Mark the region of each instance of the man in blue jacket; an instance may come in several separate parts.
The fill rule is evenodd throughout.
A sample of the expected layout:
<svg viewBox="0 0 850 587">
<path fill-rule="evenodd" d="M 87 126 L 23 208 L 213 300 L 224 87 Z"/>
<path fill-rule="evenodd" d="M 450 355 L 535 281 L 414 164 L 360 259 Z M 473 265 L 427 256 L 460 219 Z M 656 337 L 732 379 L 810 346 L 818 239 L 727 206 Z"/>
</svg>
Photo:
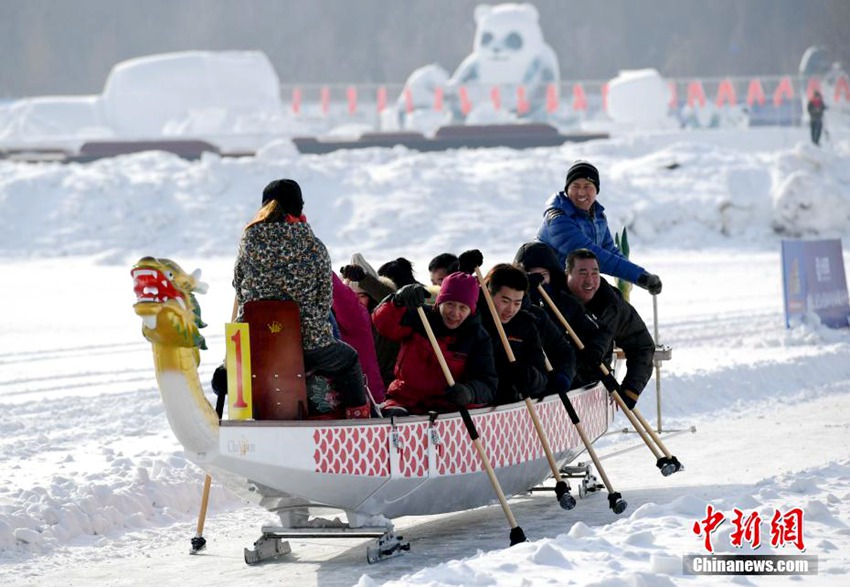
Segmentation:
<svg viewBox="0 0 850 587">
<path fill-rule="evenodd" d="M 621 278 L 647 290 L 653 295 L 661 293 L 662 285 L 660 278 L 628 260 L 614 243 L 602 205 L 595 200 L 599 192 L 599 174 L 597 168 L 589 162 L 578 160 L 570 167 L 567 173 L 564 191 L 557 193 L 547 200 L 543 221 L 536 238 L 556 249 L 562 269 L 570 252 L 582 248 L 588 249 L 596 255 L 602 273 Z"/>
</svg>

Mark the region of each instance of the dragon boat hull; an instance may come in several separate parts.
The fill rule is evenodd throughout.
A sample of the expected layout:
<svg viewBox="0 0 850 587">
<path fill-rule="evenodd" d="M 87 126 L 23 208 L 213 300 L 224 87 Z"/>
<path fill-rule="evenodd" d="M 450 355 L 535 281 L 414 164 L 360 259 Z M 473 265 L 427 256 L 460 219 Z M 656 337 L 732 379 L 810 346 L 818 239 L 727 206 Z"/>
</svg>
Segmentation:
<svg viewBox="0 0 850 587">
<path fill-rule="evenodd" d="M 198 271 L 188 274 L 170 259 L 143 257 L 131 270 L 137 301 L 133 309 L 142 319 L 142 333 L 152 344 L 155 372 L 170 426 L 186 452 L 188 458 L 238 493 L 275 512 L 321 505 L 346 511 L 350 521 L 367 523 L 370 516 L 393 517 L 447 513 L 491 504 L 496 497 L 487 471 L 459 413 L 427 417 L 357 420 L 266 420 L 220 419 L 207 399 L 197 371 L 205 341 L 198 330 L 206 325 L 200 320 L 200 309 L 194 294 L 207 290 Z M 522 493 L 541 483 L 553 473 L 525 401 L 470 411 L 485 453 L 505 496 Z M 551 396 L 533 404 L 557 466 L 571 462 L 586 449 L 559 396 Z M 591 442 L 606 432 L 614 417 L 607 390 L 600 384 L 570 391 L 570 399 Z"/>
<path fill-rule="evenodd" d="M 219 432 L 218 451 L 190 454 L 190 458 L 235 491 L 273 511 L 287 505 L 326 506 L 368 516 L 381 515 L 390 518 L 407 515 L 437 514 L 465 510 L 495 502 L 492 486 L 459 414 L 442 414 L 433 421 L 426 417 L 348 421 L 264 421 L 222 420 Z M 528 491 L 551 475 L 551 470 L 524 401 L 513 404 L 470 411 L 503 491 L 508 496 Z M 558 466 L 571 462 L 586 450 L 559 397 L 551 396 L 534 405 Z M 614 415 L 604 386 L 598 385 L 571 391 L 569 395 L 589 437 L 594 440 L 605 433 Z"/>
</svg>

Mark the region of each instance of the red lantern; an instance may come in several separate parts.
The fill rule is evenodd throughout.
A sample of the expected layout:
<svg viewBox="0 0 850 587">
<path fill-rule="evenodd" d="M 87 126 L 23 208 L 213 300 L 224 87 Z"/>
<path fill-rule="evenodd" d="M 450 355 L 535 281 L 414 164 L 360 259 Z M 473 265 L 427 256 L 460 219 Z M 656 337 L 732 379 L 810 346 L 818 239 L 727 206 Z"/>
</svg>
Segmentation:
<svg viewBox="0 0 850 587">
<path fill-rule="evenodd" d="M 356 111 L 357 107 L 357 89 L 353 86 L 349 86 L 347 89 L 348 113 L 353 115 Z"/>
<path fill-rule="evenodd" d="M 330 89 L 326 86 L 321 88 L 320 93 L 321 112 L 326 115 L 329 111 L 330 97 Z"/>
<path fill-rule="evenodd" d="M 702 81 L 696 80 L 689 83 L 687 89 L 687 103 L 692 109 L 697 102 L 701 108 L 706 105 L 706 99 Z"/>
<path fill-rule="evenodd" d="M 377 104 L 377 109 L 379 113 L 383 112 L 386 108 L 387 96 L 387 92 L 385 86 L 380 86 L 377 90 L 377 98 L 376 96 Z"/>
<path fill-rule="evenodd" d="M 766 100 L 761 81 L 757 78 L 755 78 L 750 81 L 747 94 L 747 105 L 751 108 L 756 101 L 761 106 L 765 105 Z"/>
<path fill-rule="evenodd" d="M 717 107 L 721 107 L 724 103 L 728 103 L 731 107 L 737 104 L 737 99 L 734 87 L 730 79 L 724 79 L 719 85 L 715 103 Z"/>
<path fill-rule="evenodd" d="M 793 88 L 789 77 L 783 77 L 773 94 L 773 102 L 775 107 L 779 107 L 786 98 L 790 101 L 793 100 L 794 96 Z"/>
<path fill-rule="evenodd" d="M 848 78 L 843 75 L 839 77 L 836 83 L 834 94 L 834 101 L 837 102 L 839 101 L 841 96 L 843 95 L 845 101 L 850 102 L 850 84 L 848 84 Z"/>
<path fill-rule="evenodd" d="M 558 98 L 557 89 L 554 84 L 550 84 L 547 86 L 546 103 L 546 107 L 547 113 L 555 113 L 558 109 Z"/>
<path fill-rule="evenodd" d="M 501 110 L 501 101 L 500 90 L 499 86 L 493 86 L 490 93 L 492 102 L 496 111 Z"/>
<path fill-rule="evenodd" d="M 292 95 L 292 110 L 295 115 L 299 114 L 300 110 L 302 97 L 302 93 L 300 88 L 296 87 L 297 88 L 293 88 Z"/>
<path fill-rule="evenodd" d="M 517 89 L 517 112 L 519 115 L 523 115 L 527 113 L 530 109 L 530 105 L 526 98 L 526 94 L 524 86 L 520 85 Z"/>
<path fill-rule="evenodd" d="M 587 107 L 588 107 L 586 95 L 582 85 L 576 82 L 573 87 L 573 111 L 587 111 Z"/>
</svg>

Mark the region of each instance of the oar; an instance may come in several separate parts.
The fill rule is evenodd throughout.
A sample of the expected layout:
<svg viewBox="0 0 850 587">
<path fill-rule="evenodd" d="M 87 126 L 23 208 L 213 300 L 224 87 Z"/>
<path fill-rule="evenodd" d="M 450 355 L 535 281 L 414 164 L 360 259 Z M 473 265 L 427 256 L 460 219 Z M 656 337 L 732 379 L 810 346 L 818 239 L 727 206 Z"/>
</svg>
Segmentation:
<svg viewBox="0 0 850 587">
<path fill-rule="evenodd" d="M 196 554 L 206 548 L 206 540 L 203 536 L 204 527 L 209 498 L 210 489 L 212 480 L 211 475 L 207 474 L 205 478 L 198 521 L 196 529 L 196 534 L 191 540 L 191 547 L 190 554 Z M 215 409 L 219 419 L 222 420 L 225 398 L 225 394 L 217 394 L 216 406 Z M 231 322 L 235 321 L 238 309 L 238 300 L 234 297 Z"/>
<path fill-rule="evenodd" d="M 659 439 L 652 434 L 651 427 L 645 427 L 638 419 L 636 415 L 625 404 L 619 394 L 620 388 L 619 384 L 604 363 L 600 363 L 600 369 L 603 375 L 602 380 L 609 392 L 641 438 L 646 444 L 656 458 L 656 465 L 664 476 L 668 476 L 682 469 L 681 463 L 667 451 L 661 452 L 658 447 L 662 446 Z M 584 346 L 582 342 L 541 284 L 537 289 L 567 331 L 578 349 L 582 350 Z"/>
<path fill-rule="evenodd" d="M 459 411 L 472 441 L 477 451 L 482 464 L 485 469 L 511 528 L 510 535 L 510 546 L 527 541 L 523 530 L 517 523 L 513 515 L 487 456 L 470 414 L 465 407 L 460 407 Z M 417 311 L 448 385 L 452 387 L 455 383 L 423 308 L 419 306 Z"/>
<path fill-rule="evenodd" d="M 576 428 L 582 441 L 586 448 L 596 468 L 599 473 L 608 492 L 609 507 L 613 510 L 615 514 L 621 514 L 627 507 L 627 503 L 619 492 L 614 491 L 613 487 L 608 478 L 603 468 L 600 460 L 588 436 L 572 403 L 567 394 L 567 390 L 559 389 L 558 394 L 566 410 L 571 421 Z M 546 364 L 547 371 L 552 371 L 553 368 L 547 357 Z"/>
<path fill-rule="evenodd" d="M 540 441 L 556 482 L 555 491 L 556 498 L 563 509 L 570 510 L 576 506 L 576 500 L 569 492 L 569 487 L 566 482 L 562 480 L 559 469 L 553 455 L 550 445 L 540 422 L 534 406 L 525 389 L 519 391 L 522 395 L 528 412 Z M 516 363 L 516 359 L 508 340 L 489 291 L 485 284 L 484 279 L 479 268 L 476 267 L 475 272 L 498 333 L 510 364 Z"/>
</svg>

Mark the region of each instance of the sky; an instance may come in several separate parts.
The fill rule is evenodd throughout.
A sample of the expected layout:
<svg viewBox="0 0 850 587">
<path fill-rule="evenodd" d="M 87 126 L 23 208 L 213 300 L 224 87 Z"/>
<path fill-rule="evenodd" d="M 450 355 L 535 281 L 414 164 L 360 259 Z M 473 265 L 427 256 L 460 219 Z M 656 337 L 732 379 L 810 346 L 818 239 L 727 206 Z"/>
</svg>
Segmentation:
<svg viewBox="0 0 850 587">
<path fill-rule="evenodd" d="M 70 165 L 0 161 L 0 266 L 4 320 L 0 344 L 0 581 L 5 585 L 185 585 L 281 583 L 299 585 L 575 585 L 626 586 L 717 585 L 719 577 L 682 575 L 682 556 L 705 553 L 704 536 L 693 531 L 710 506 L 727 518 L 710 537 L 717 553 L 817 555 L 816 585 L 844 585 L 850 562 L 850 331 L 823 328 L 813 314 L 786 329 L 783 311 L 780 242 L 790 236 L 843 239 L 844 267 L 850 257 L 850 137 L 838 128 L 821 149 L 810 145 L 805 128 L 739 130 L 615 132 L 611 139 L 520 151 L 498 149 L 419 153 L 400 148 L 299 155 L 285 139 L 268 145 L 252 157 L 185 161 L 165 153 L 145 153 Z M 517 247 L 535 235 L 546 198 L 562 187 L 566 168 L 577 157 L 593 161 L 601 171 L 600 197 L 614 229 L 628 224 L 633 260 L 661 276 L 665 287 L 658 299 L 658 341 L 673 346 L 673 357 L 661 370 L 664 429 L 686 431 L 664 438 L 687 470 L 662 478 L 650 453 L 633 436 L 619 431 L 628 424 L 620 415 L 596 446 L 611 482 L 630 504 L 624 515 L 614 516 L 603 493 L 591 494 L 566 513 L 545 492 L 513 497 L 510 506 L 530 542 L 508 548 L 508 527 L 498 505 L 450 515 L 396 519 L 396 529 L 412 543 L 409 554 L 367 566 L 364 541 L 291 540 L 293 555 L 255 567 L 245 566 L 241 554 L 275 516 L 243 502 L 214 481 L 206 525 L 207 551 L 190 558 L 204 473 L 190 462 L 170 430 L 156 386 L 149 344 L 141 337 L 129 269 L 143 255 L 168 256 L 190 271 L 199 267 L 211 289 L 201 300 L 208 344 L 199 371 L 205 384 L 224 353 L 223 324 L 230 315 L 232 266 L 240 232 L 260 203 L 261 188 L 272 179 L 291 176 L 304 188 L 306 216 L 339 268 L 356 251 L 378 264 L 401 255 L 411 258 L 421 280 L 427 279 L 427 261 L 439 252 L 481 248 L 487 266 L 512 259 Z M 762 519 L 760 548 L 732 546 L 734 509 Z M 770 519 L 802 511 L 802 549 L 790 540 L 771 546 Z M 736 585 L 798 584 L 800 577 L 738 576 L 724 578 Z M 650 296 L 636 289 L 632 301 L 651 330 L 655 321 Z M 638 405 L 655 421 L 654 377 Z"/>
</svg>

